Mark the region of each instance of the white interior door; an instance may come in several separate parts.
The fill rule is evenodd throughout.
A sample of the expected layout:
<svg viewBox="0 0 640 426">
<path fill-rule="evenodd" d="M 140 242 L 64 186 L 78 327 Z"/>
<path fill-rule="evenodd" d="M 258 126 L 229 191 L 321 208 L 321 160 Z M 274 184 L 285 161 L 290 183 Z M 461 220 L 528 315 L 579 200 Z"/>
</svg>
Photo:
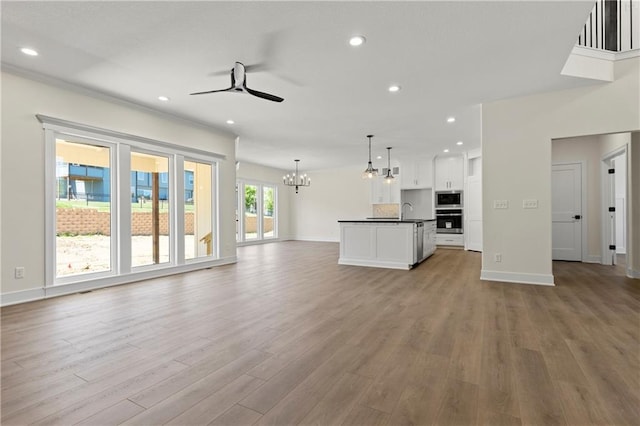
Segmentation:
<svg viewBox="0 0 640 426">
<path fill-rule="evenodd" d="M 553 165 L 552 170 L 552 256 L 554 260 L 582 261 L 582 172 L 580 163 L 571 164 Z"/>
</svg>

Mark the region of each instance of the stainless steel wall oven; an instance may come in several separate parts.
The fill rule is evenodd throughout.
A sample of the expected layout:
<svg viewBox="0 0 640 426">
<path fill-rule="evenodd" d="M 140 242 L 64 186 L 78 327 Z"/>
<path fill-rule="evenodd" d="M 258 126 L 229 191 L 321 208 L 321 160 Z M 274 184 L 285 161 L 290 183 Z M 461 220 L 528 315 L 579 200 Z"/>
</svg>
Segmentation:
<svg viewBox="0 0 640 426">
<path fill-rule="evenodd" d="M 436 233 L 459 234 L 463 233 L 463 209 L 436 209 Z"/>
</svg>

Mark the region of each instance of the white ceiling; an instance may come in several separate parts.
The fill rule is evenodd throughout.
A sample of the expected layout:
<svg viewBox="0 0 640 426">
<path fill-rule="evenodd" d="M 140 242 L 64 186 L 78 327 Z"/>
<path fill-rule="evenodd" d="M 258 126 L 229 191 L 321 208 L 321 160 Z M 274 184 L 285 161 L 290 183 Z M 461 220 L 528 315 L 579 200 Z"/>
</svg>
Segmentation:
<svg viewBox="0 0 640 426">
<path fill-rule="evenodd" d="M 549 2 L 323 2 L 2 2 L 2 63 L 14 69 L 41 74 L 240 135 L 238 159 L 285 169 L 293 168 L 293 158 L 301 158 L 301 168 L 308 170 L 361 164 L 366 167 L 367 134 L 373 134 L 374 155 L 384 155 L 373 163 L 382 167 L 386 161 L 385 146 L 393 146 L 392 158 L 430 157 L 448 147 L 452 152 L 480 147 L 480 103 L 494 100 L 594 83 L 559 74 L 592 7 L 594 1 Z M 235 60 L 248 64 L 266 63 L 268 71 L 248 73 L 247 82 L 251 88 L 286 98 L 278 104 L 247 95 L 229 93 L 189 96 L 191 92 L 227 88 L 231 77 L 211 74 L 232 69 Z M 368 41 L 357 49 L 348 45 L 348 38 L 355 34 L 363 34 Z M 26 45 L 39 51 L 39 57 L 27 57 L 18 50 Z M 402 86 L 400 93 L 389 93 L 386 89 L 392 82 Z M 168 103 L 157 101 L 159 94 L 172 98 Z M 447 116 L 457 117 L 453 125 L 446 122 Z M 227 119 L 234 119 L 235 125 L 226 124 Z"/>
</svg>

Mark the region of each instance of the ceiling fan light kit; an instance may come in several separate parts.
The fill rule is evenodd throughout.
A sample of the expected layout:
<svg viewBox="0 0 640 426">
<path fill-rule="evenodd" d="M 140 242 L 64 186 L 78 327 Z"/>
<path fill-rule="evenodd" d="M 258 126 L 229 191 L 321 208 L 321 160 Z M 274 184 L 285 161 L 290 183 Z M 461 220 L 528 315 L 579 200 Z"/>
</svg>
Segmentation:
<svg viewBox="0 0 640 426">
<path fill-rule="evenodd" d="M 378 169 L 374 168 L 373 169 L 371 158 L 371 139 L 374 135 L 367 135 L 368 141 L 369 150 L 368 163 L 367 167 L 363 173 L 361 177 L 371 179 L 376 176 L 377 176 L 378 172 Z"/>
<path fill-rule="evenodd" d="M 286 176 L 283 176 L 283 184 L 289 186 L 294 187 L 297 195 L 300 187 L 310 186 L 311 180 L 306 174 L 302 175 L 299 174 L 298 165 L 300 161 L 299 159 L 295 159 L 295 172 L 291 174 L 287 174 Z"/>
<path fill-rule="evenodd" d="M 237 61 L 230 73 L 231 77 L 231 88 L 215 90 L 191 93 L 190 95 L 198 95 L 215 93 L 220 92 L 226 92 L 245 93 L 264 99 L 276 102 L 281 102 L 285 99 L 268 93 L 258 91 L 247 87 L 246 78 L 246 70 L 245 65 Z"/>
</svg>

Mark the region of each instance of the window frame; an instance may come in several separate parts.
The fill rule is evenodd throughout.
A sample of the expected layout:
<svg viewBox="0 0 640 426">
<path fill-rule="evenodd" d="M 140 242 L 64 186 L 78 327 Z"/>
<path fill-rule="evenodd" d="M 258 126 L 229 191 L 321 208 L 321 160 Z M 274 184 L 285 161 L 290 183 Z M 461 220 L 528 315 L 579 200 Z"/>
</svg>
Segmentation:
<svg viewBox="0 0 640 426">
<path fill-rule="evenodd" d="M 219 164 L 227 159 L 224 155 L 90 126 L 41 115 L 36 115 L 44 130 L 45 174 L 45 227 L 45 290 L 54 294 L 63 292 L 54 288 L 63 286 L 85 288 L 87 283 L 94 283 L 92 287 L 117 284 L 131 281 L 139 277 L 150 277 L 159 275 L 156 271 L 185 271 L 179 266 L 203 264 L 209 265 L 220 260 Z M 56 138 L 103 146 L 108 146 L 110 150 L 111 220 L 111 267 L 110 271 L 74 275 L 58 278 L 56 270 L 56 206 L 55 202 L 56 174 Z M 131 151 L 169 157 L 169 163 L 170 235 L 170 262 L 136 267 L 131 266 L 131 184 Z M 212 204 L 211 215 L 212 231 L 216 237 L 212 255 L 184 261 L 184 222 L 181 229 L 178 218 L 184 218 L 184 193 L 176 189 L 184 186 L 184 158 L 212 165 Z"/>
<path fill-rule="evenodd" d="M 219 215 L 217 209 L 219 192 L 217 184 L 218 180 L 218 163 L 209 159 L 200 158 L 197 156 L 189 155 L 183 157 L 181 162 L 182 166 L 181 173 L 182 182 L 180 187 L 176 186 L 177 192 L 181 192 L 182 201 L 178 209 L 182 218 L 181 223 L 182 229 L 181 234 L 182 254 L 181 258 L 186 263 L 190 264 L 209 260 L 219 258 L 219 247 L 220 237 L 217 219 Z M 189 259 L 185 258 L 184 220 L 185 216 L 184 207 L 185 204 L 184 193 L 186 186 L 184 179 L 185 170 L 184 165 L 185 162 L 192 162 L 211 165 L 211 178 L 210 185 L 212 192 L 210 210 L 212 215 L 211 220 L 211 231 L 214 238 L 214 243 L 212 247 L 212 255 L 196 257 Z M 190 185 L 194 185 L 196 182 L 195 178 L 192 176 Z"/>
<path fill-rule="evenodd" d="M 162 157 L 166 157 L 168 161 L 168 185 L 167 190 L 169 207 L 168 205 L 169 217 L 168 225 L 169 237 L 169 261 L 164 263 L 140 265 L 141 266 L 130 266 L 130 272 L 148 271 L 177 264 L 177 253 L 175 241 L 176 235 L 175 211 L 174 204 L 175 193 L 174 186 L 172 182 L 175 178 L 175 154 L 171 154 L 161 151 L 129 145 L 129 159 L 135 153 Z M 131 247 L 131 240 L 133 236 L 130 231 L 128 237 L 121 235 L 123 240 L 128 238 L 129 242 L 129 247 Z M 133 251 L 129 250 L 130 258 L 129 262 L 131 263 L 131 256 Z M 133 170 L 129 166 L 129 176 Z M 150 172 L 144 172 L 146 176 L 150 176 Z M 131 214 L 131 204 L 128 208 Z M 129 225 L 133 225 L 132 220 Z M 159 183 L 162 181 L 159 178 Z M 131 226 L 128 228 L 131 230 Z"/>
<path fill-rule="evenodd" d="M 118 167 L 117 156 L 117 144 L 111 141 L 84 135 L 78 135 L 70 132 L 56 131 L 46 135 L 46 144 L 45 155 L 47 159 L 45 167 L 45 178 L 48 183 L 46 187 L 45 199 L 46 205 L 45 210 L 46 214 L 45 225 L 45 245 L 46 249 L 45 264 L 45 286 L 61 285 L 83 281 L 112 277 L 118 275 L 118 246 L 120 239 L 117 230 L 118 196 L 116 191 Z M 57 213 L 55 191 L 51 190 L 57 186 L 56 169 L 57 164 L 56 149 L 57 140 L 66 138 L 73 139 L 73 143 L 80 143 L 86 145 L 109 147 L 110 177 L 110 267 L 109 271 L 103 271 L 57 277 Z M 49 160 L 53 157 L 53 162 Z"/>
<path fill-rule="evenodd" d="M 237 212 L 237 245 L 244 245 L 257 244 L 277 240 L 279 239 L 278 226 L 278 221 L 279 211 L 278 205 L 279 201 L 278 196 L 278 184 L 270 182 L 264 182 L 247 179 L 237 179 L 236 183 L 237 197 L 237 204 L 236 208 Z M 257 215 L 256 219 L 257 235 L 255 239 L 245 239 L 245 197 L 245 185 L 256 186 L 256 193 Z M 264 187 L 268 187 L 273 188 L 274 194 L 273 224 L 274 234 L 272 237 L 264 237 Z"/>
</svg>

